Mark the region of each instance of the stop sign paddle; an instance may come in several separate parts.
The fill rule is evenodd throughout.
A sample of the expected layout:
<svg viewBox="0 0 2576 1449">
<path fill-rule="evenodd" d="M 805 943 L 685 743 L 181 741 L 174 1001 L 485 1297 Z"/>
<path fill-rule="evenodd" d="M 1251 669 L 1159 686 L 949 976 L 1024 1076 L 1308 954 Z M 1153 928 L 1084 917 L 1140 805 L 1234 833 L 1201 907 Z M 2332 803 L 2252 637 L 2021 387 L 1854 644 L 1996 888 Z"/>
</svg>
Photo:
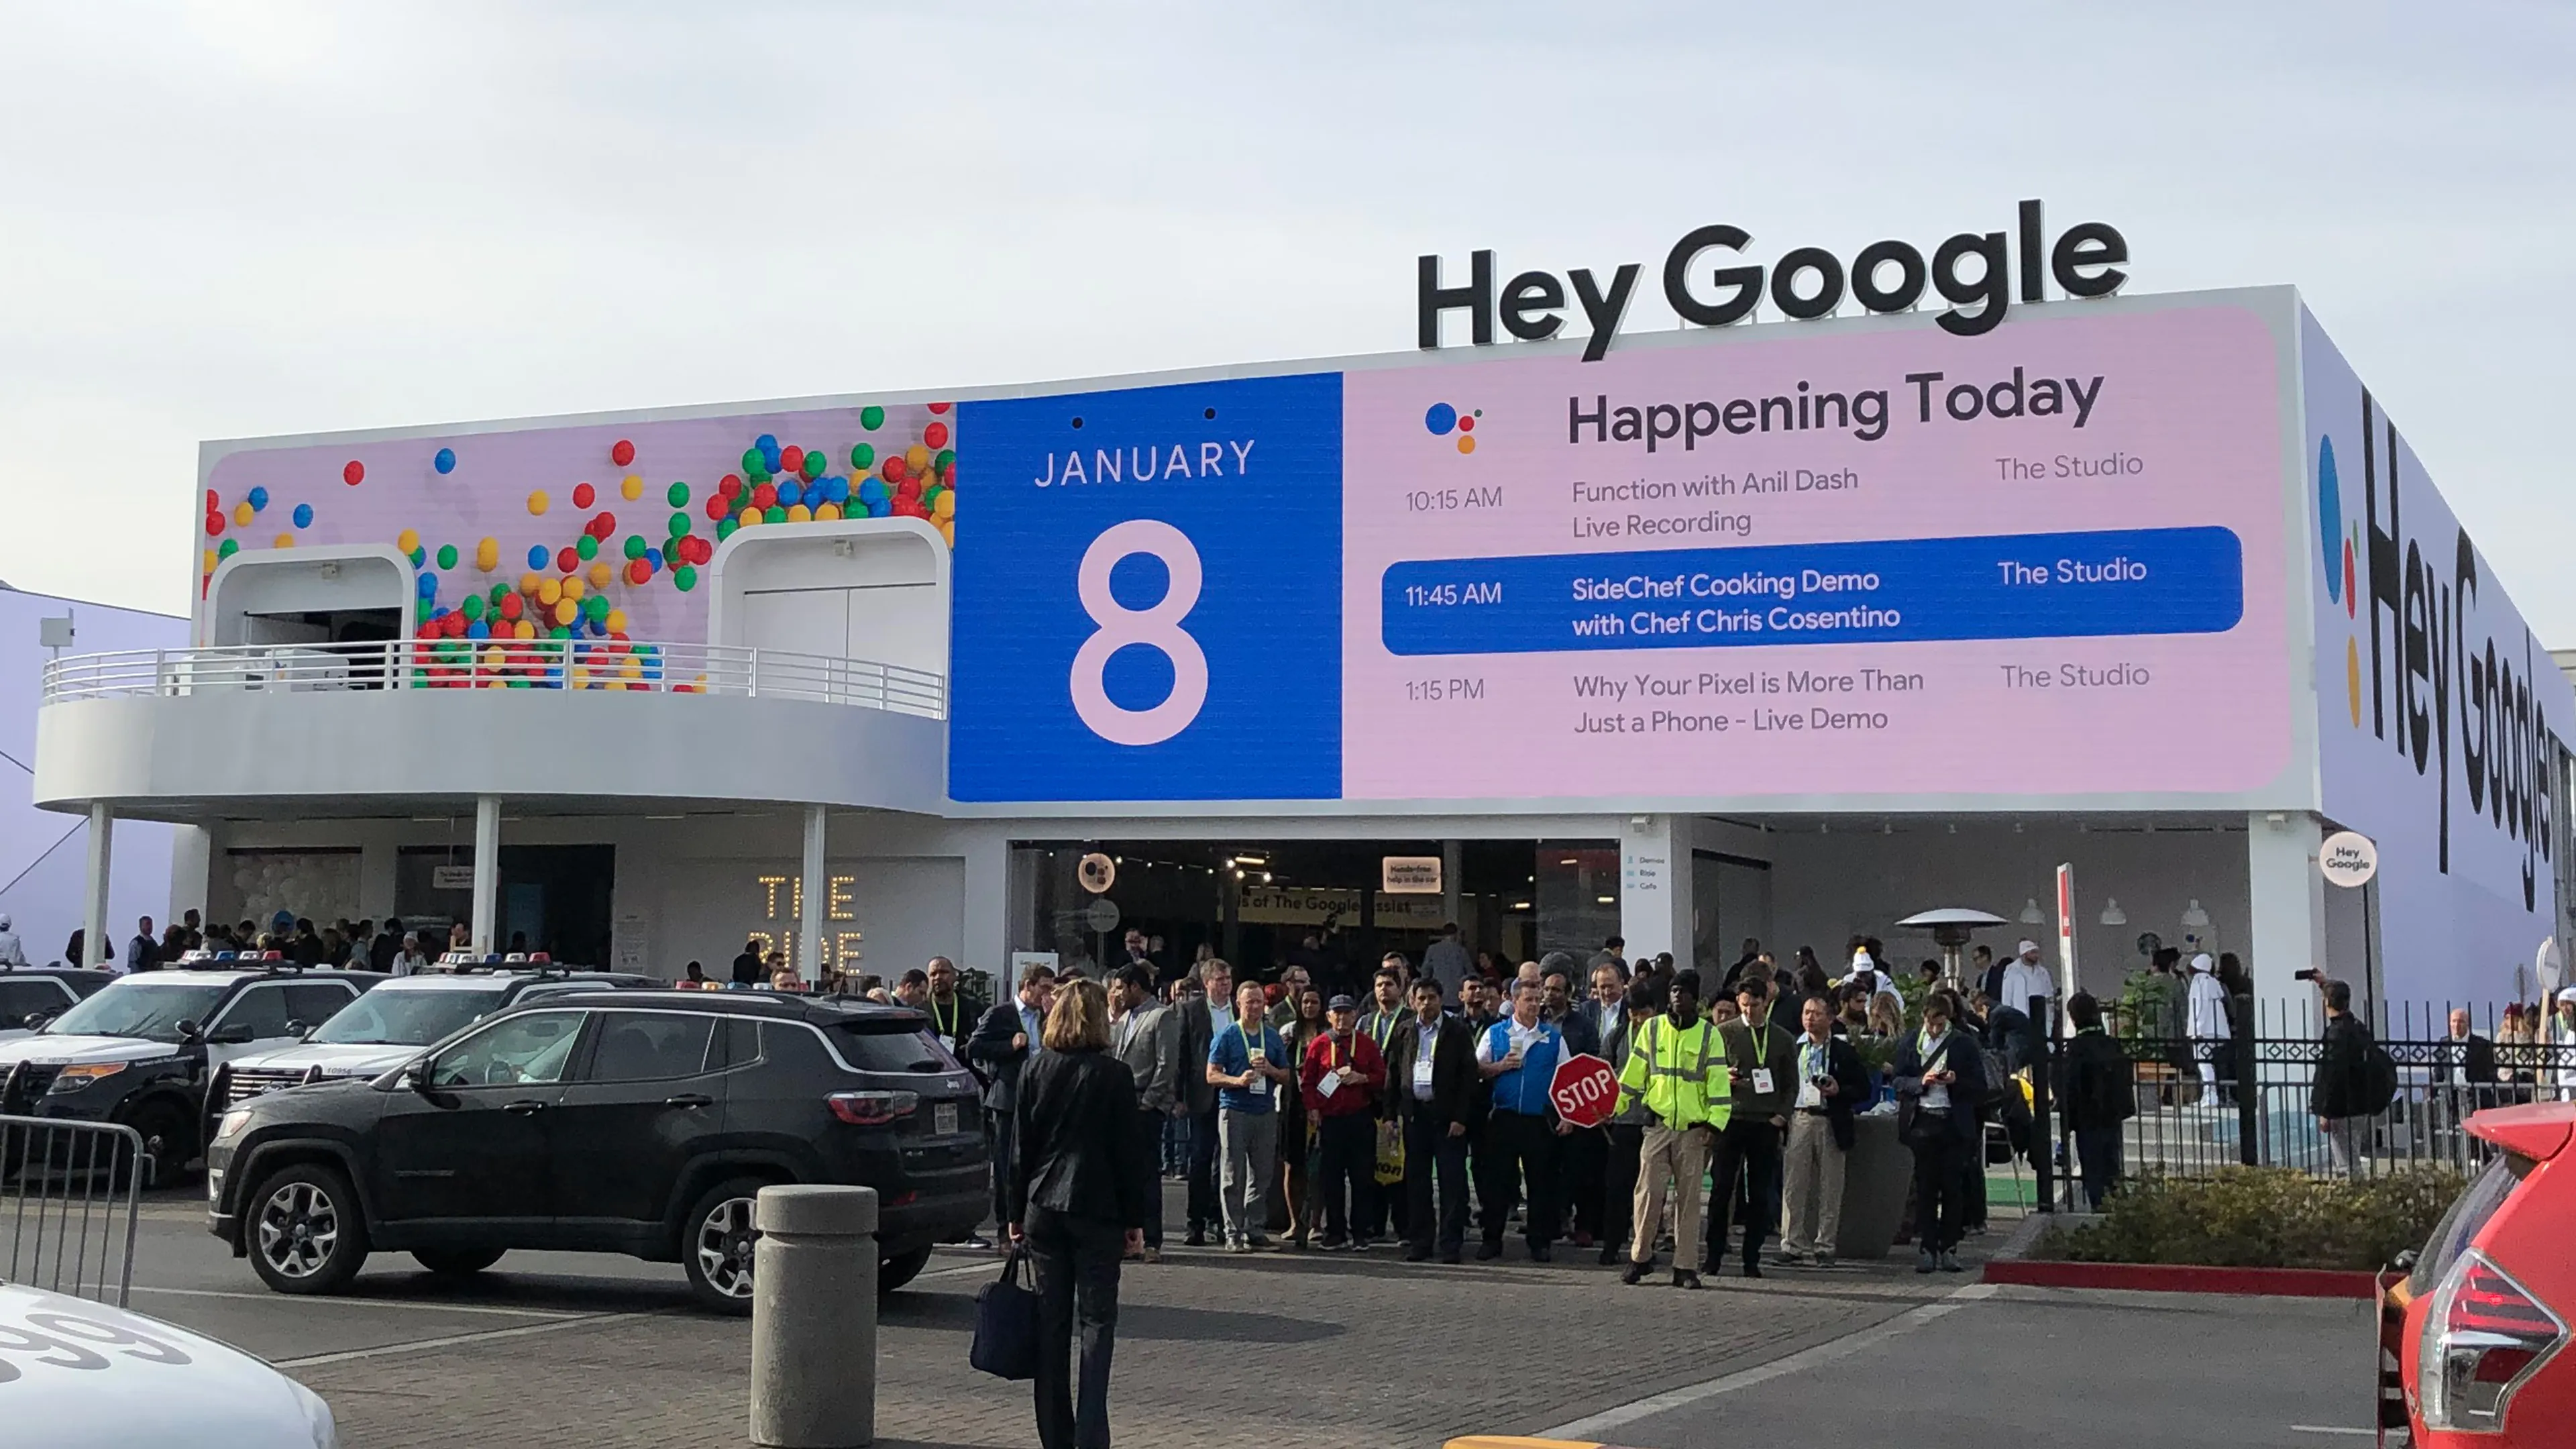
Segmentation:
<svg viewBox="0 0 2576 1449">
<path fill-rule="evenodd" d="M 1556 1069 L 1548 1092 L 1561 1120 L 1573 1126 L 1587 1128 L 1601 1126 L 1615 1114 L 1619 1089 L 1615 1076 L 1606 1060 L 1587 1054 L 1576 1054 L 1565 1059 Z"/>
</svg>

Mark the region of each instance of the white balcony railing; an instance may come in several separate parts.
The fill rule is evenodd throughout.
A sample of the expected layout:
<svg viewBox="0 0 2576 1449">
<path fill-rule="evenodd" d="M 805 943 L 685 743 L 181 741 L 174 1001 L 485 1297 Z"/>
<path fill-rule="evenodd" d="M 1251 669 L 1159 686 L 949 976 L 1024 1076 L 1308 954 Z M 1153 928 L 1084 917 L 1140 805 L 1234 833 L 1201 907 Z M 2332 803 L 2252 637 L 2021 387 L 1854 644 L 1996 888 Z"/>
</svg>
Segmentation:
<svg viewBox="0 0 2576 1449">
<path fill-rule="evenodd" d="M 251 691 L 358 691 L 496 688 L 723 695 L 810 701 L 882 710 L 937 720 L 945 718 L 945 679 L 938 673 L 883 663 L 733 646 L 593 640 L 414 640 L 363 643 L 262 645 L 125 651 L 59 657 L 43 666 L 42 703 L 126 696 L 172 696 Z"/>
</svg>

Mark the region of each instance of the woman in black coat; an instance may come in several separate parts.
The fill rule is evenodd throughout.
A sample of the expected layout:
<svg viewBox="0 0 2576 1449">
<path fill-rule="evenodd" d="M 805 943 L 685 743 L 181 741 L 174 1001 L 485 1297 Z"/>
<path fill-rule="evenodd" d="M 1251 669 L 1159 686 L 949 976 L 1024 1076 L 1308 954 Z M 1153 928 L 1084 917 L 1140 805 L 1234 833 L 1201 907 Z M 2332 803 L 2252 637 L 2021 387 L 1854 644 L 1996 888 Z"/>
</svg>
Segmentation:
<svg viewBox="0 0 2576 1449">
<path fill-rule="evenodd" d="M 1134 1126 L 1139 1108 L 1131 1071 L 1109 1053 L 1109 1010 L 1100 985 L 1077 977 L 1057 992 L 1041 1032 L 1043 1051 L 1030 1056 L 1020 1075 L 1006 1197 L 1009 1238 L 1029 1252 L 1039 1301 L 1039 1355 L 1033 1390 L 1041 1449 L 1109 1449 L 1108 1401 L 1121 1256 L 1142 1246 L 1142 1226 L 1158 1188 L 1152 1163 Z M 1068 1367 L 1075 1320 L 1082 1328 L 1078 1414 Z"/>
</svg>

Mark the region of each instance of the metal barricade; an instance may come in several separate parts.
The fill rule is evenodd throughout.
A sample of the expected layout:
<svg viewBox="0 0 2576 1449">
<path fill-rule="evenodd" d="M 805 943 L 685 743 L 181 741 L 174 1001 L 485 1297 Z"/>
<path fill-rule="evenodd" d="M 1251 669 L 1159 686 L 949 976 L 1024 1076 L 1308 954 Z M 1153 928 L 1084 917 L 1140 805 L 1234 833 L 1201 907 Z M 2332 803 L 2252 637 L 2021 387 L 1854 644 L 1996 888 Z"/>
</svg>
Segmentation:
<svg viewBox="0 0 2576 1449">
<path fill-rule="evenodd" d="M 6 1235 L 6 1255 L 0 1255 L 0 1276 L 11 1282 L 125 1306 L 131 1286 L 145 1148 L 139 1132 L 125 1125 L 0 1116 L 0 1235 Z"/>
</svg>

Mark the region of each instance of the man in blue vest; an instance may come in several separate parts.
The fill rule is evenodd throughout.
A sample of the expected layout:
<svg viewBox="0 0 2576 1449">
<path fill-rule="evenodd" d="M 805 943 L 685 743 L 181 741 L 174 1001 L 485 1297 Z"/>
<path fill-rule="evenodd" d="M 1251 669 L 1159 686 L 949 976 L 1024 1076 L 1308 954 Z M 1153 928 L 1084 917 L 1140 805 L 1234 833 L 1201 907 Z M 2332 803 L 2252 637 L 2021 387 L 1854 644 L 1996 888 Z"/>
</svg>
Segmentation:
<svg viewBox="0 0 2576 1449">
<path fill-rule="evenodd" d="M 1480 1261 L 1498 1257 L 1515 1175 L 1522 1181 L 1526 1204 L 1525 1232 L 1531 1260 L 1548 1263 L 1558 1226 L 1557 1139 L 1570 1130 L 1556 1116 L 1548 1091 L 1564 1050 L 1561 1028 L 1543 1019 L 1544 988 L 1539 981 L 1524 978 L 1513 985 L 1512 1014 L 1481 1031 L 1476 1050 L 1479 1072 L 1491 1088 L 1492 1102 L 1485 1128 L 1478 1195 L 1482 1209 Z"/>
</svg>

